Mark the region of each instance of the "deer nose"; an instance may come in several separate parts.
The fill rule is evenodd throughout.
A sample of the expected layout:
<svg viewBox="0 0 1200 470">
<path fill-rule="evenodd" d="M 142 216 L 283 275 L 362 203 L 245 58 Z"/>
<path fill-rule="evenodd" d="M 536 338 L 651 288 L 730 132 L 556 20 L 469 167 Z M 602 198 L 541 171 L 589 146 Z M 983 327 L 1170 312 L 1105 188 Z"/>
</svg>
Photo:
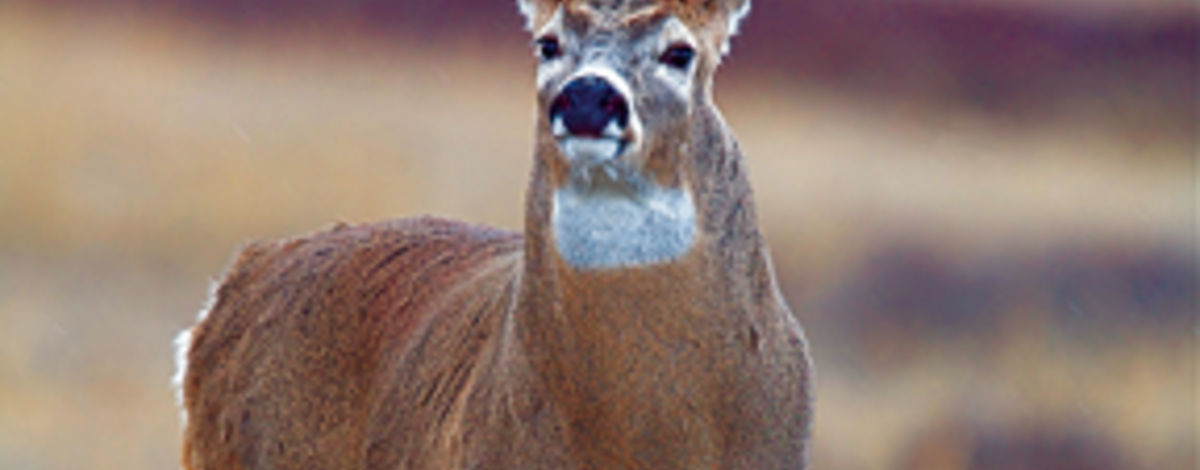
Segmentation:
<svg viewBox="0 0 1200 470">
<path fill-rule="evenodd" d="M 619 137 L 611 135 L 606 136 L 605 131 L 611 123 L 615 123 L 619 131 L 627 125 L 629 114 L 627 102 L 620 92 L 604 79 L 596 76 L 585 76 L 573 80 L 565 86 L 551 104 L 549 116 L 552 124 L 556 119 L 561 119 L 564 126 L 569 133 L 575 136 L 595 138 L 610 137 Z"/>
</svg>

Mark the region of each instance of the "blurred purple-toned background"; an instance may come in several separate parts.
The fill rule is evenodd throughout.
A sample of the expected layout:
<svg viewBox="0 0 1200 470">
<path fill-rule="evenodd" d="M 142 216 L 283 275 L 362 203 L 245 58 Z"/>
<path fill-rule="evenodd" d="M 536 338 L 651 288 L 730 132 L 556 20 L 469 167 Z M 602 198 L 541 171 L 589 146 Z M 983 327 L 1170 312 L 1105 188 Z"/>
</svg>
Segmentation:
<svg viewBox="0 0 1200 470">
<path fill-rule="evenodd" d="M 1196 468 L 1197 384 L 1196 261 L 1197 13 L 1189 0 L 758 0 L 717 79 L 717 99 L 747 153 L 764 224 L 786 296 L 808 330 L 819 370 L 815 469 L 1123 470 Z M 384 1 L 180 0 L 46 0 L 0 2 L 0 469 L 177 469 L 180 425 L 169 386 L 173 335 L 191 322 L 234 249 L 248 240 L 297 234 L 329 225 L 429 213 L 518 228 L 533 136 L 533 59 L 513 0 Z"/>
</svg>

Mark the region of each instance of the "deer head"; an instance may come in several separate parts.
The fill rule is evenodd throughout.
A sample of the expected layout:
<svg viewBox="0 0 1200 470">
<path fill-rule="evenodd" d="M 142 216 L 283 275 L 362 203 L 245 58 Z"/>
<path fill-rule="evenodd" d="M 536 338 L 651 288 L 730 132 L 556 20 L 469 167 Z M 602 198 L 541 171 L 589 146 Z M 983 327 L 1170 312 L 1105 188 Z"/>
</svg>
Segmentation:
<svg viewBox="0 0 1200 470">
<path fill-rule="evenodd" d="M 727 132 L 712 101 L 712 77 L 739 22 L 749 10 L 749 0 L 558 0 L 518 0 L 532 33 L 537 62 L 538 124 L 537 157 L 546 170 L 553 205 L 551 218 L 558 250 L 570 265 L 587 268 L 606 268 L 648 264 L 673 259 L 688 251 L 695 244 L 697 222 L 696 177 L 693 147 L 702 146 Z"/>
</svg>

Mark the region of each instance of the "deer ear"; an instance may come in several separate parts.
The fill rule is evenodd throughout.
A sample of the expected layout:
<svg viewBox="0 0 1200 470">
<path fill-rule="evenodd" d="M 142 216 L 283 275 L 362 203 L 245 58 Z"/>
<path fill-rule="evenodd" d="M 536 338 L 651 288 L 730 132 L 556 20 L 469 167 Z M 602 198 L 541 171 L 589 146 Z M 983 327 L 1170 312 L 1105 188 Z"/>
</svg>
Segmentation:
<svg viewBox="0 0 1200 470">
<path fill-rule="evenodd" d="M 539 7 L 539 2 L 544 0 L 517 0 L 518 9 L 526 21 L 526 30 L 532 31 L 536 25 L 536 21 Z"/>
<path fill-rule="evenodd" d="M 751 7 L 751 0 L 736 0 L 731 3 L 731 7 L 728 13 L 727 28 L 728 33 L 726 37 L 731 37 L 735 35 L 739 32 L 740 25 L 743 19 L 749 14 Z"/>
<path fill-rule="evenodd" d="M 729 51 L 729 44 L 732 37 L 738 34 L 741 22 L 750 13 L 751 0 L 734 0 L 728 3 L 728 9 L 726 12 L 726 33 L 720 45 L 720 51 L 721 55 L 726 55 Z"/>
</svg>

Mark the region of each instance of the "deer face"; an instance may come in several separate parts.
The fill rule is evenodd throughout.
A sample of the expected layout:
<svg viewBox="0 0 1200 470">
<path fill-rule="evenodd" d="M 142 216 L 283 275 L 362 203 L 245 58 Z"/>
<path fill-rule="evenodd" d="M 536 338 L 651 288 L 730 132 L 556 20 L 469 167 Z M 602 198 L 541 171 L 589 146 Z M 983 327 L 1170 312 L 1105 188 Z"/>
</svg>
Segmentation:
<svg viewBox="0 0 1200 470">
<path fill-rule="evenodd" d="M 540 142 L 548 152 L 558 180 L 557 187 L 637 189 L 642 183 L 677 186 L 681 183 L 679 164 L 690 138 L 692 117 L 697 108 L 711 106 L 710 81 L 729 36 L 748 4 L 747 0 L 715 1 L 582 0 L 552 1 L 519 0 L 534 36 L 534 50 L 538 63 L 537 72 Z"/>
<path fill-rule="evenodd" d="M 548 170 L 552 201 L 550 218 L 555 246 L 562 259 L 577 269 L 602 269 L 646 266 L 677 259 L 690 252 L 697 240 L 697 211 L 689 169 L 693 142 L 725 130 L 701 125 L 696 113 L 716 113 L 711 100 L 711 77 L 739 18 L 745 13 L 748 0 L 519 0 L 534 36 L 539 104 L 538 157 Z"/>
</svg>

